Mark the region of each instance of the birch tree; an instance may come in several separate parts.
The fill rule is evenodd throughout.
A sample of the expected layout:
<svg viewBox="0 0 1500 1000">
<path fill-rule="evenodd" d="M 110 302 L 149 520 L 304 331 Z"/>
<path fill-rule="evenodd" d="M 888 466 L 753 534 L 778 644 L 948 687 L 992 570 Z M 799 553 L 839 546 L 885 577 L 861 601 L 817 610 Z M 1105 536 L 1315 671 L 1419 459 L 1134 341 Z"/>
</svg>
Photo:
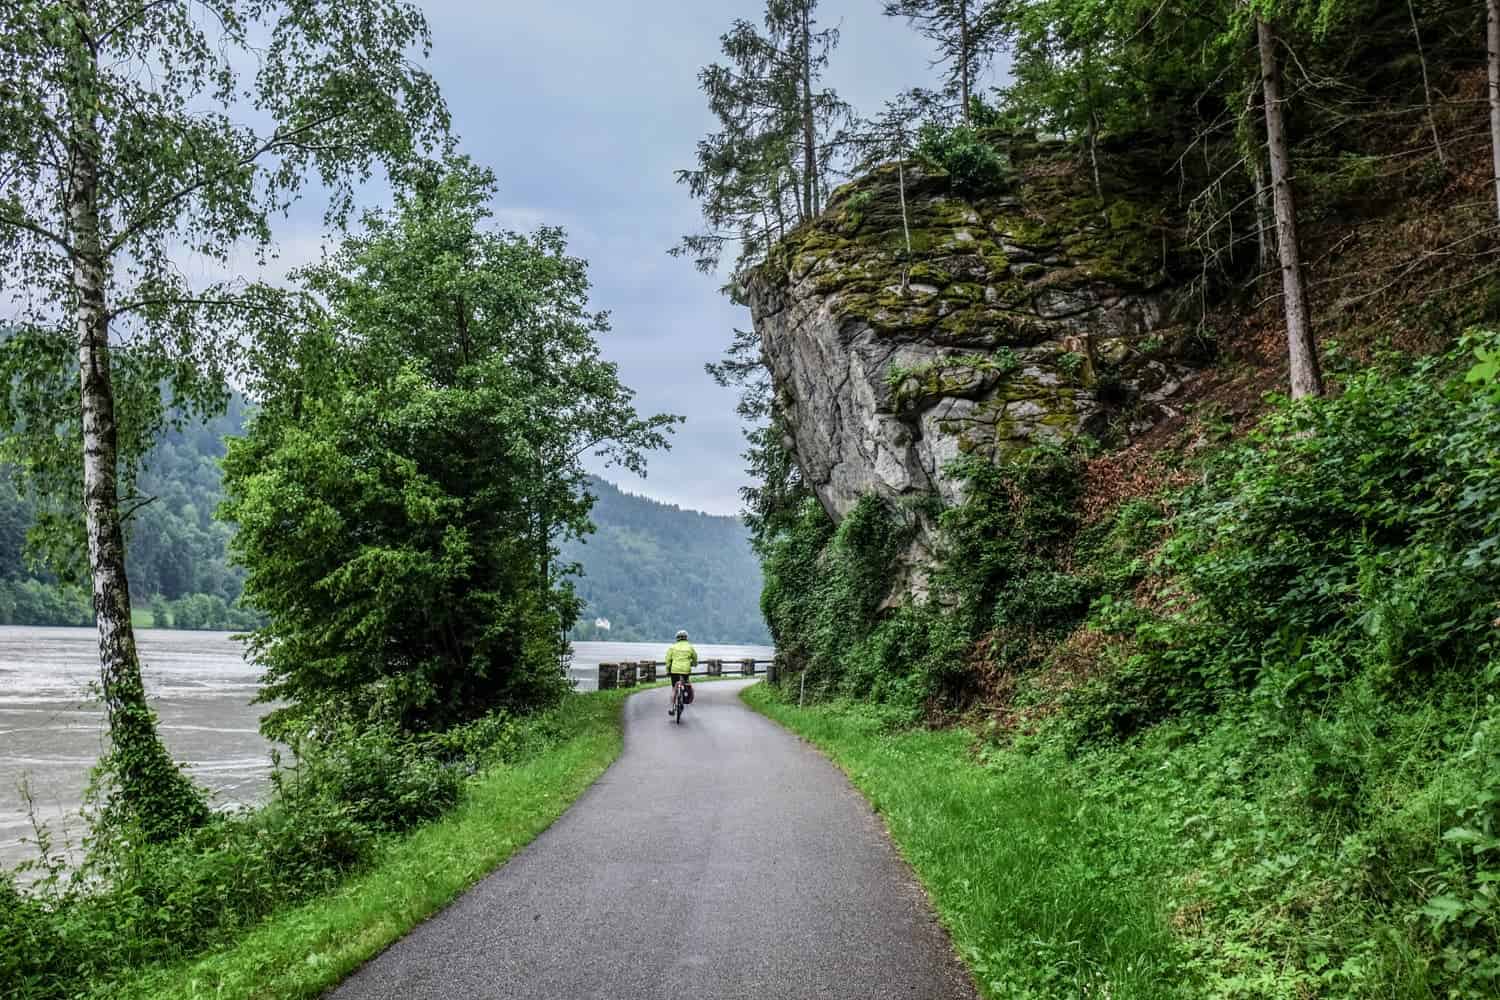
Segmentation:
<svg viewBox="0 0 1500 1000">
<path fill-rule="evenodd" d="M 0 273 L 23 332 L 7 343 L 3 356 L 12 394 L 0 415 L 7 451 L 41 494 L 78 500 L 99 639 L 100 685 L 111 738 L 104 815 L 161 840 L 206 817 L 204 800 L 166 754 L 145 696 L 131 615 L 122 526 L 122 491 L 164 417 L 163 382 L 177 404 L 206 411 L 221 401 L 223 380 L 237 360 L 248 325 L 276 311 L 277 291 L 235 279 L 190 282 L 189 270 L 229 272 L 242 256 L 266 258 L 274 215 L 287 209 L 310 177 L 331 191 L 330 219 L 347 214 L 356 182 L 438 137 L 446 117 L 435 83 L 410 57 L 427 47 L 427 26 L 415 6 L 396 0 L 158 0 L 19 0 L 0 7 Z M 56 391 L 55 365 L 70 355 L 76 382 L 71 404 Z M 77 515 L 55 505 L 54 527 Z"/>
</svg>

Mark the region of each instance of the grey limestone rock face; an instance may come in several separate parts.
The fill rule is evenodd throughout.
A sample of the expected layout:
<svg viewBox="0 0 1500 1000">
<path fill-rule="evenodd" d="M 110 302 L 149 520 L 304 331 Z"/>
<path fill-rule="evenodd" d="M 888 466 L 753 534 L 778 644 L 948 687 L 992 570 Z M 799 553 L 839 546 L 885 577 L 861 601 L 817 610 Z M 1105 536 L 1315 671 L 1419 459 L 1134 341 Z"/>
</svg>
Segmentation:
<svg viewBox="0 0 1500 1000">
<path fill-rule="evenodd" d="M 946 179 L 906 166 L 907 225 L 902 224 L 896 169 L 890 166 L 836 193 L 823 217 L 786 240 L 781 254 L 752 274 L 745 291 L 802 474 L 835 521 L 869 493 L 892 501 L 936 495 L 948 504 L 960 499 L 961 484 L 947 470 L 961 454 L 993 458 L 1031 443 L 1088 434 L 1137 435 L 1172 413 L 1172 397 L 1194 370 L 1170 312 L 1177 291 L 1167 269 L 1172 260 L 1160 214 L 1125 196 L 1110 214 L 1049 174 L 1036 184 L 1019 175 L 1007 189 L 985 198 L 957 198 L 947 191 Z M 930 541 L 930 525 L 922 525 L 910 560 L 922 561 Z"/>
</svg>

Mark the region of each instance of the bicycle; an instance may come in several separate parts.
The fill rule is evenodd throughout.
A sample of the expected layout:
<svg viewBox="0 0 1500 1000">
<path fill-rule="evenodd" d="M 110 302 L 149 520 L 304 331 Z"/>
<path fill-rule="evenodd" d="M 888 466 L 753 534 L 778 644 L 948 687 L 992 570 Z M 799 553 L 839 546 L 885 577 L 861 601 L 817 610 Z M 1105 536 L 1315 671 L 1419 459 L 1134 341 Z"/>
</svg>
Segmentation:
<svg viewBox="0 0 1500 1000">
<path fill-rule="evenodd" d="M 676 723 L 680 725 L 684 710 L 687 703 L 689 681 L 685 675 L 673 675 L 673 686 L 674 690 L 672 714 L 675 719 Z M 681 680 L 676 679 L 681 676 Z"/>
</svg>

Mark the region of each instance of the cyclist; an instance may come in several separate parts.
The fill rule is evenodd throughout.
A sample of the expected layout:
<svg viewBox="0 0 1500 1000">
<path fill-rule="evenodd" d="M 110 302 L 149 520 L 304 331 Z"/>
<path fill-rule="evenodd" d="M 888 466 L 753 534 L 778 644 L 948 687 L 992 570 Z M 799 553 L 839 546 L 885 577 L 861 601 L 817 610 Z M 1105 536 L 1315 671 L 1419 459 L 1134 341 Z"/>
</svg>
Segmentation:
<svg viewBox="0 0 1500 1000">
<path fill-rule="evenodd" d="M 697 654 L 695 648 L 688 642 L 688 634 L 686 630 L 679 630 L 676 634 L 676 641 L 667 650 L 665 656 L 666 669 L 672 682 L 672 699 L 669 703 L 669 716 L 674 715 L 676 691 L 677 685 L 681 683 L 689 683 L 688 679 L 692 669 L 697 663 Z"/>
</svg>

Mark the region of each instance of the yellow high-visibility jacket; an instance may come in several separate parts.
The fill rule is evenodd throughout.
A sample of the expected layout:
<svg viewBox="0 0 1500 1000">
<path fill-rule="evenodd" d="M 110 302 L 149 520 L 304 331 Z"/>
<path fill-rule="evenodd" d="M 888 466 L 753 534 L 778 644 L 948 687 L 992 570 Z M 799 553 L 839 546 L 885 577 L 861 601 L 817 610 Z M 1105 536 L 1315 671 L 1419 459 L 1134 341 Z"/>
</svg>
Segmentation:
<svg viewBox="0 0 1500 1000">
<path fill-rule="evenodd" d="M 686 640 L 679 640 L 669 647 L 665 655 L 667 674 L 689 674 L 697 662 L 697 656 L 695 648 Z"/>
</svg>

